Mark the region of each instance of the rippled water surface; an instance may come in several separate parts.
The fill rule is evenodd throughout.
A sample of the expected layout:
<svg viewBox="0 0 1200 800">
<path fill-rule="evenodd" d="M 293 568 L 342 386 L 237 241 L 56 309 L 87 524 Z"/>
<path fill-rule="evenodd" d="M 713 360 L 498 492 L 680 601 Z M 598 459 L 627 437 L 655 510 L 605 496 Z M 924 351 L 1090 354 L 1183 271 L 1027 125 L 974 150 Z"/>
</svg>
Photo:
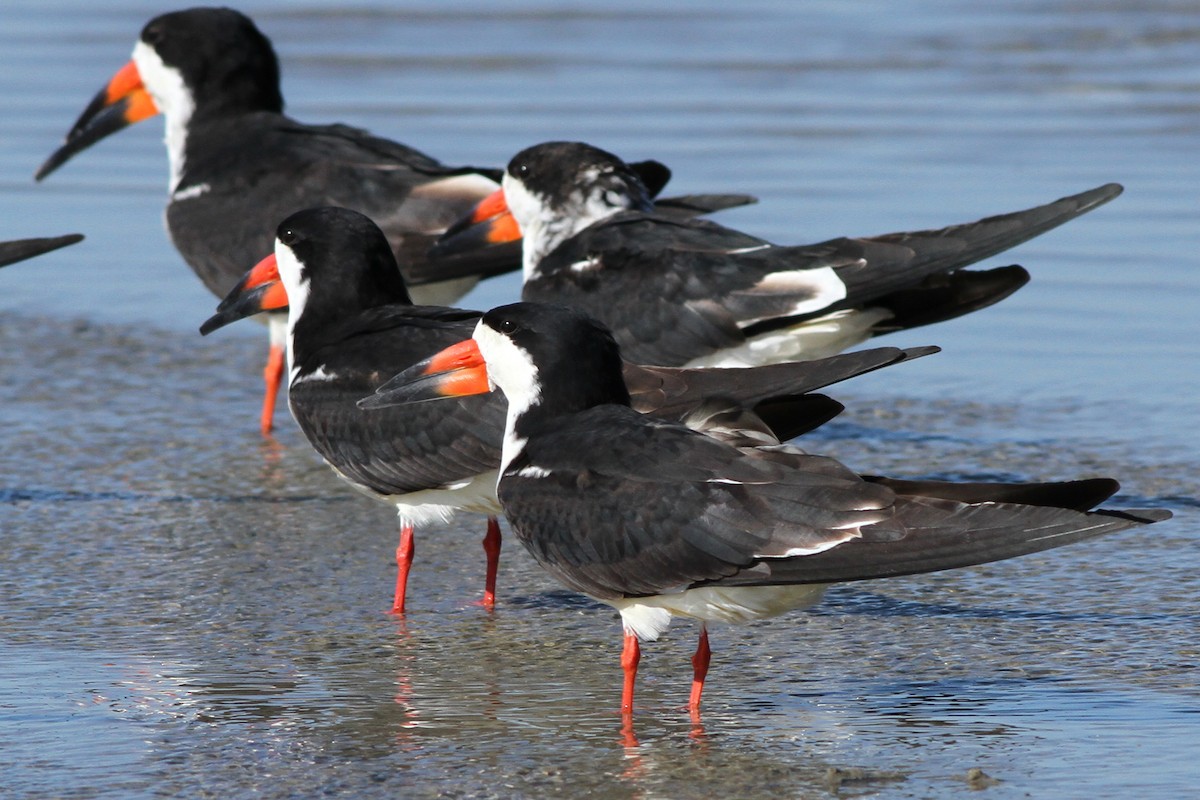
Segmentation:
<svg viewBox="0 0 1200 800">
<path fill-rule="evenodd" d="M 215 303 L 177 257 L 161 228 L 167 169 L 160 122 L 143 123 L 85 152 L 39 186 L 30 177 L 95 92 L 125 60 L 140 27 L 161 5 L 18 1 L 6 5 L 0 30 L 0 239 L 83 231 L 84 244 L 0 271 L 0 796 L 39 797 L 878 797 L 1182 797 L 1200 781 L 1196 481 L 1200 460 L 1195 186 L 1200 185 L 1200 10 L 1175 2 L 910 3 L 902 15 L 889 3 L 359 3 L 265 2 L 244 5 L 280 50 L 290 113 L 305 121 L 350 121 L 454 162 L 496 164 L 539 139 L 582 138 L 631 158 L 660 158 L 674 169 L 673 191 L 752 191 L 762 203 L 722 215 L 725 222 L 785 243 L 939 226 L 1038 204 L 1112 180 L 1127 186 L 1115 202 L 1011 252 L 1035 280 L 996 308 L 887 342 L 943 345 L 942 355 L 866 377 L 834 392 L 849 411 L 807 441 L 863 471 L 960 478 L 1045 479 L 1112 474 L 1124 483 L 1117 505 L 1171 507 L 1174 521 L 1060 551 L 964 571 L 836 588 L 818 609 L 743 628 L 714 630 L 714 661 L 701 725 L 684 713 L 694 628 L 684 623 L 644 653 L 639 714 L 628 731 L 617 716 L 619 624 L 613 612 L 559 589 L 513 543 L 505 551 L 496 613 L 473 606 L 482 579 L 481 518 L 420 533 L 408 620 L 386 615 L 396 526 L 390 510 L 351 493 L 315 458 L 289 419 L 271 442 L 256 434 L 262 332 L 250 326 L 202 339 L 194 331 Z M 483 285 L 465 302 L 485 307 L 517 296 L 512 276 Z"/>
</svg>

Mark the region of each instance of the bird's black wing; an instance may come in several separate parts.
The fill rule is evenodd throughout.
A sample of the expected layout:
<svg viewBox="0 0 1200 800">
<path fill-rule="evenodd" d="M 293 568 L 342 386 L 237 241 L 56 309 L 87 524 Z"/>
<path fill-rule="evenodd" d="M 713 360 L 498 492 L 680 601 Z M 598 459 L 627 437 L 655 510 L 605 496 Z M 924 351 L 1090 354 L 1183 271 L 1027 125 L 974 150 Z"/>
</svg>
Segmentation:
<svg viewBox="0 0 1200 800">
<path fill-rule="evenodd" d="M 726 585 L 754 585 L 788 583 L 823 583 L 908 575 L 969 566 L 1034 553 L 1169 518 L 1171 512 L 1160 509 L 1087 511 L 1117 490 L 1117 483 L 1110 479 L 1028 484 L 963 484 L 871 478 L 871 482 L 887 485 L 898 493 L 891 518 L 863 529 L 864 536 L 808 558 L 766 559 L 739 574 L 716 582 Z"/>
<path fill-rule="evenodd" d="M 744 329 L 761 321 L 821 310 L 842 298 L 826 269 L 845 265 L 839 253 L 826 249 L 808 256 L 791 251 L 785 263 L 776 256 L 781 250 L 760 239 L 702 220 L 676 220 L 639 212 L 624 212 L 580 232 L 548 255 L 538 265 L 537 275 L 527 276 L 522 295 L 524 300 L 550 302 L 577 307 L 609 325 L 626 358 L 637 363 L 679 365 L 745 341 Z"/>
<path fill-rule="evenodd" d="M 925 347 L 904 349 L 883 347 L 837 355 L 812 361 L 775 364 L 749 368 L 717 368 L 699 369 L 662 367 L 625 364 L 624 376 L 635 410 L 670 419 L 678 419 L 701 402 L 722 401 L 738 407 L 752 408 L 760 404 L 799 396 L 877 369 L 915 359 L 937 352 L 939 348 Z"/>
<path fill-rule="evenodd" d="M 781 449 L 764 453 L 735 448 L 678 425 L 648 419 L 627 408 L 604 406 L 562 419 L 528 440 L 524 454 L 509 465 L 499 484 L 499 496 L 515 532 L 537 560 L 570 587 L 601 599 L 652 594 L 737 574 L 765 555 L 822 550 L 856 535 L 858 527 L 886 518 L 894 494 L 888 488 L 865 482 L 834 460 Z"/>
<path fill-rule="evenodd" d="M 6 241 L 0 243 L 0 267 L 12 264 L 79 242 L 84 238 L 81 234 L 69 234 L 63 236 Z"/>
<path fill-rule="evenodd" d="M 189 147 L 181 184 L 166 212 L 173 242 L 211 290 L 223 297 L 249 267 L 272 250 L 275 226 L 293 212 L 320 206 L 341 206 L 364 213 L 383 229 L 403 265 L 423 257 L 432 240 L 497 186 L 495 170 L 447 167 L 416 150 L 345 125 L 308 126 L 277 114 L 261 112 L 227 120 L 197 121 L 189 135 Z M 519 264 L 519 249 L 512 248 L 487 255 Z M 264 204 L 268 202 L 279 218 L 264 220 Z"/>
<path fill-rule="evenodd" d="M 1123 190 L 1119 184 L 1108 184 L 1040 206 L 939 229 L 896 233 L 860 238 L 842 238 L 800 248 L 805 253 L 824 252 L 842 257 L 858 255 L 862 262 L 839 267 L 838 275 L 847 285 L 846 306 L 860 305 L 895 292 L 916 287 L 930 276 L 959 269 L 1005 251 L 1094 209 L 1117 197 Z"/>
<path fill-rule="evenodd" d="M 326 461 L 351 482 L 379 494 L 388 495 L 449 486 L 498 467 L 506 406 L 502 396 L 496 393 L 430 403 L 369 410 L 359 409 L 357 401 L 410 365 L 470 336 L 478 314 L 423 307 L 388 307 L 369 311 L 352 320 L 331 327 L 323 343 L 308 354 L 289 390 L 289 405 L 305 435 Z"/>
</svg>

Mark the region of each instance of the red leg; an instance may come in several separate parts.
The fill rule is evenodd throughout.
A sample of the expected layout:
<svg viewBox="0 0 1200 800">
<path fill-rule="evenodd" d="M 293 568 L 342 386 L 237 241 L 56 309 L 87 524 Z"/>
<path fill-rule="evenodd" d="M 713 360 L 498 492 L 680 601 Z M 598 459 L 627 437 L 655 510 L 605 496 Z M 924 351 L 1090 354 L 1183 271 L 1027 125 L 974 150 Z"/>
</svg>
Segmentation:
<svg viewBox="0 0 1200 800">
<path fill-rule="evenodd" d="M 640 659 L 640 646 L 637 638 L 633 633 L 625 633 L 621 663 L 624 673 L 624 680 L 621 709 L 623 714 L 631 714 L 633 707 L 633 696 L 637 670 Z"/>
<path fill-rule="evenodd" d="M 501 535 L 497 517 L 489 516 L 487 530 L 483 542 L 483 546 L 487 559 L 487 564 L 485 582 L 485 590 L 481 606 L 489 610 L 494 609 L 496 584 L 499 558 L 501 549 Z"/>
<path fill-rule="evenodd" d="M 643 767 L 636 751 L 640 744 L 633 726 L 632 714 L 628 712 L 623 712 L 622 717 L 621 738 L 622 746 L 631 751 L 626 754 L 626 758 L 630 758 L 634 761 L 625 772 L 623 777 L 634 778 L 639 777 L 642 773 Z"/>
<path fill-rule="evenodd" d="M 397 574 L 392 613 L 401 615 L 405 613 L 405 607 L 406 591 L 408 576 L 415 550 L 412 525 L 406 524 L 402 526 L 400 542 L 396 551 Z"/>
<path fill-rule="evenodd" d="M 273 425 L 273 415 L 284 372 L 285 356 L 283 348 L 272 344 L 269 349 L 268 358 L 264 371 L 265 391 L 260 420 L 261 433 L 265 436 L 271 433 Z"/>
<path fill-rule="evenodd" d="M 694 676 L 690 695 L 689 708 L 693 713 L 698 713 L 705 680 L 711 658 L 707 629 L 702 626 L 698 646 L 692 658 L 693 672 Z"/>
</svg>

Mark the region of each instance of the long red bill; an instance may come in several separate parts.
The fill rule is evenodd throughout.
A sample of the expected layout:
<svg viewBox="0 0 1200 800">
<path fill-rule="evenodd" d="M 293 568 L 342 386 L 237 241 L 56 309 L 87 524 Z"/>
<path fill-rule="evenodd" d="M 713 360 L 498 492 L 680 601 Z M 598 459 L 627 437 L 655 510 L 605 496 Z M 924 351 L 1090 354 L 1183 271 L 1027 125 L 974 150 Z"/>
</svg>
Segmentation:
<svg viewBox="0 0 1200 800">
<path fill-rule="evenodd" d="M 453 398 L 488 393 L 491 387 L 483 358 L 474 339 L 467 339 L 443 350 L 403 371 L 379 387 L 375 394 L 358 401 L 359 408 L 373 409 L 431 400 Z"/>
<path fill-rule="evenodd" d="M 472 211 L 450 227 L 429 250 L 430 258 L 440 258 L 478 251 L 485 248 L 520 240 L 522 233 L 507 204 L 504 192 L 500 189 L 483 199 Z"/>
<path fill-rule="evenodd" d="M 134 62 L 130 61 L 115 74 L 101 91 L 97 93 L 66 136 L 64 144 L 50 156 L 35 174 L 35 180 L 40 181 L 76 154 L 112 134 L 130 125 L 158 114 L 159 110 L 146 90 Z"/>
<path fill-rule="evenodd" d="M 271 254 L 256 264 L 218 305 L 217 312 L 200 326 L 201 335 L 206 335 L 237 320 L 266 311 L 280 311 L 287 308 L 288 302 L 286 291 L 281 281 L 275 256 Z"/>
</svg>

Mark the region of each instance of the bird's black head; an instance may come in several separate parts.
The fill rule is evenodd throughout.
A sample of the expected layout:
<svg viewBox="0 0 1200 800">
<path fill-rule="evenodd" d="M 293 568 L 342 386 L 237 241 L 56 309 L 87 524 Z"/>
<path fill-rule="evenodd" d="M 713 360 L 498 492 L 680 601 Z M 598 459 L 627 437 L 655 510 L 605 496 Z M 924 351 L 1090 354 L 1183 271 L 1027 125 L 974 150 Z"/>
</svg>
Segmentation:
<svg viewBox="0 0 1200 800">
<path fill-rule="evenodd" d="M 341 317 L 374 307 L 391 304 L 412 304 L 388 241 L 376 224 L 362 213 L 339 207 L 320 207 L 297 212 L 283 221 L 276 230 L 278 269 L 294 311 L 299 302 L 305 311 L 321 317 Z"/>
<path fill-rule="evenodd" d="M 581 142 L 554 141 L 535 145 L 523 150 L 511 159 L 506 169 L 507 174 L 554 211 L 580 213 L 571 209 L 594 203 L 613 208 L 645 210 L 652 208 L 651 196 L 646 186 L 636 171 L 614 154 Z"/>
<path fill-rule="evenodd" d="M 148 22 L 141 32 L 140 44 L 151 48 L 167 68 L 175 70 L 190 91 L 195 104 L 195 115 L 258 111 L 282 112 L 279 63 L 271 43 L 247 16 L 230 8 L 198 7 L 160 15 Z M 153 80 L 153 76 L 143 75 L 143 80 Z"/>
<path fill-rule="evenodd" d="M 484 315 L 475 335 L 491 379 L 516 407 L 538 406 L 545 413 L 570 413 L 603 404 L 629 405 L 630 400 L 622 372 L 623 366 L 618 346 L 607 328 L 581 312 L 566 307 L 536 303 L 518 303 L 492 309 Z"/>
</svg>

